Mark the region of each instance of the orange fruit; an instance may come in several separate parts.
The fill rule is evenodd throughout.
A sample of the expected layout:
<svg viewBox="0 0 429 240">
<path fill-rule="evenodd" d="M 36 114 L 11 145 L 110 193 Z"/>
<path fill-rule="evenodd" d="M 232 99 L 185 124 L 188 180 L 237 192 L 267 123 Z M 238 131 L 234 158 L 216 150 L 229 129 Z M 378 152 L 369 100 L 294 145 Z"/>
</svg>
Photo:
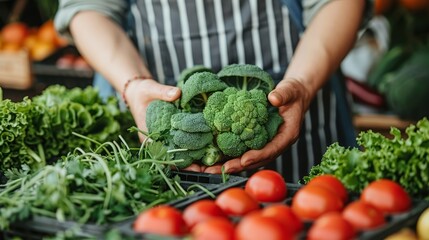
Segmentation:
<svg viewBox="0 0 429 240">
<path fill-rule="evenodd" d="M 27 49 L 32 49 L 37 42 L 38 41 L 38 37 L 34 34 L 29 34 L 31 35 L 28 35 L 24 41 L 23 46 Z"/>
<path fill-rule="evenodd" d="M 4 42 L 7 43 L 13 43 L 21 45 L 23 43 L 29 32 L 29 28 L 28 27 L 25 23 L 18 22 L 15 22 L 5 25 L 1 31 L 1 35 Z"/>
<path fill-rule="evenodd" d="M 404 8 L 410 11 L 418 11 L 425 10 L 429 8 L 429 0 L 399 0 L 400 5 Z"/>
<path fill-rule="evenodd" d="M 56 50 L 56 47 L 54 43 L 50 42 L 42 41 L 38 40 L 30 50 L 30 55 L 32 59 L 36 61 L 40 61 L 47 57 L 51 54 Z"/>
<path fill-rule="evenodd" d="M 50 42 L 56 44 L 57 34 L 56 29 L 55 31 L 54 25 L 52 20 L 48 20 L 40 26 L 37 32 L 37 35 L 39 39 L 46 42 Z"/>
<path fill-rule="evenodd" d="M 391 8 L 393 4 L 393 0 L 374 0 L 374 14 L 377 15 L 381 15 L 385 13 Z"/>
</svg>

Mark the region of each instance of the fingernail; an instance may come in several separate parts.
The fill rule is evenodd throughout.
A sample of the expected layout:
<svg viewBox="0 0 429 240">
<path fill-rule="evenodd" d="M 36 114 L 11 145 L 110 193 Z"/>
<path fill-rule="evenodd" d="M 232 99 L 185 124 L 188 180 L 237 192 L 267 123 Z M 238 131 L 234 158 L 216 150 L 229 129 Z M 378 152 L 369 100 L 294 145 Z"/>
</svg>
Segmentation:
<svg viewBox="0 0 429 240">
<path fill-rule="evenodd" d="M 168 90 L 167 95 L 169 97 L 174 97 L 177 93 L 177 89 L 175 88 L 170 88 L 172 89 Z"/>
</svg>

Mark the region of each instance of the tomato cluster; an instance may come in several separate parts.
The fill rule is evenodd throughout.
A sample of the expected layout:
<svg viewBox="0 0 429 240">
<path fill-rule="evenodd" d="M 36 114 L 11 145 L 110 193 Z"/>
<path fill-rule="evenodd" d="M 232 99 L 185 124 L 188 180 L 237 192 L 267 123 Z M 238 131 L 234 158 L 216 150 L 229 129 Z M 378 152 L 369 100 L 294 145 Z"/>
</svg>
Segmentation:
<svg viewBox="0 0 429 240">
<path fill-rule="evenodd" d="M 288 198 L 288 187 L 279 173 L 269 170 L 261 170 L 250 177 L 244 187 L 233 187 L 222 192 L 214 199 L 205 199 L 194 202 L 181 211 L 173 207 L 165 205 L 152 208 L 140 214 L 135 221 L 133 226 L 135 231 L 141 233 L 151 233 L 166 236 L 189 236 L 193 239 L 234 239 L 238 240 L 259 239 L 296 239 L 305 234 L 307 239 L 352 239 L 356 237 L 358 232 L 380 227 L 384 224 L 387 215 L 408 211 L 411 206 L 410 198 L 400 185 L 391 180 L 382 179 L 373 182 L 367 186 L 359 197 L 350 197 L 342 182 L 332 175 L 322 175 L 312 179 L 308 184 L 298 189 L 293 196 Z"/>
</svg>

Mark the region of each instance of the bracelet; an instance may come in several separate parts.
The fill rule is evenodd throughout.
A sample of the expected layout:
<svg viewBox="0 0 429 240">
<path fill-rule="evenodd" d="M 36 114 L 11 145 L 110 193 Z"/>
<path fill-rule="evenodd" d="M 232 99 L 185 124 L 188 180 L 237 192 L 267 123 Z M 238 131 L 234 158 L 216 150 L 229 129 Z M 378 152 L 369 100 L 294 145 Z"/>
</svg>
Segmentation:
<svg viewBox="0 0 429 240">
<path fill-rule="evenodd" d="M 129 79 L 125 82 L 123 90 L 121 96 L 123 101 L 126 106 L 128 106 L 128 104 L 126 98 L 125 93 L 130 83 L 137 80 L 145 80 L 150 79 L 153 77 L 143 76 L 135 76 Z"/>
</svg>

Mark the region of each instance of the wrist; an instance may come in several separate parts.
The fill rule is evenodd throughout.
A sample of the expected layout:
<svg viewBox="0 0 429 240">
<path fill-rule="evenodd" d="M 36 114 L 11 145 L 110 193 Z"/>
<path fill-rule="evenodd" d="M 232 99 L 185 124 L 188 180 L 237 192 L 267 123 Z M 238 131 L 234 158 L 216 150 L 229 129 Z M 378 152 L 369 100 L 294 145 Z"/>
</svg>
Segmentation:
<svg viewBox="0 0 429 240">
<path fill-rule="evenodd" d="M 130 88 L 130 84 L 134 82 L 147 80 L 153 78 L 150 76 L 145 76 L 137 75 L 139 76 L 135 76 L 126 80 L 123 86 L 121 94 L 121 97 L 125 105 L 128 106 L 127 90 Z"/>
</svg>

